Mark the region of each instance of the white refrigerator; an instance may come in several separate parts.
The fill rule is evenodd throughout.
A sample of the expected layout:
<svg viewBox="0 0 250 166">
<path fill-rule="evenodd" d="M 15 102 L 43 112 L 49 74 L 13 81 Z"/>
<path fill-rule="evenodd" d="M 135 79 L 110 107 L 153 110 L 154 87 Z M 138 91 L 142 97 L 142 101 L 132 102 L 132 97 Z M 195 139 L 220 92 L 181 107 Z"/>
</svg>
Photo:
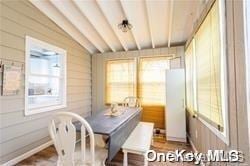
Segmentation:
<svg viewBox="0 0 250 166">
<path fill-rule="evenodd" d="M 166 98 L 165 117 L 166 139 L 170 141 L 173 141 L 186 142 L 186 124 L 185 103 L 185 73 L 184 69 L 172 69 L 166 71 Z"/>
</svg>

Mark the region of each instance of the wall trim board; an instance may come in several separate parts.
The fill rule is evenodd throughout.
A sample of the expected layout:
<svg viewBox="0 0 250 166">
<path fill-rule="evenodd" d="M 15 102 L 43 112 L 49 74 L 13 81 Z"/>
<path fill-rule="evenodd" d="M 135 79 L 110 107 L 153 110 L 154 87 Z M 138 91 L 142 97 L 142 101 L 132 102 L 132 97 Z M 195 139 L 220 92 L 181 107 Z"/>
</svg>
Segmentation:
<svg viewBox="0 0 250 166">
<path fill-rule="evenodd" d="M 250 55 L 249 57 L 250 49 L 250 15 L 250 2 L 248 1 L 243 1 L 243 5 L 244 19 L 244 32 L 245 48 L 245 52 L 246 58 L 245 56 L 246 62 L 246 83 L 247 105 L 248 123 L 248 127 L 249 143 L 250 145 L 250 94 L 247 92 L 250 92 L 250 83 L 249 85 L 250 79 Z M 249 148 L 249 154 L 250 152 L 250 146 Z"/>
<path fill-rule="evenodd" d="M 198 151 L 196 147 L 195 146 L 195 145 L 192 140 L 190 135 L 188 133 L 187 136 L 188 140 L 191 145 L 191 146 L 195 153 L 198 153 Z M 202 160 L 200 164 L 201 166 L 205 166 L 205 165 Z"/>
<path fill-rule="evenodd" d="M 190 135 L 188 133 L 187 136 L 189 142 L 191 146 L 194 151 L 194 152 L 198 152 L 197 147 L 196 149 L 195 145 L 192 140 Z"/>
<path fill-rule="evenodd" d="M 23 160 L 35 154 L 52 145 L 53 143 L 53 141 L 51 140 L 47 142 L 27 152 L 19 156 L 18 156 L 15 158 L 3 164 L 2 166 L 10 166 L 14 165 Z"/>
</svg>

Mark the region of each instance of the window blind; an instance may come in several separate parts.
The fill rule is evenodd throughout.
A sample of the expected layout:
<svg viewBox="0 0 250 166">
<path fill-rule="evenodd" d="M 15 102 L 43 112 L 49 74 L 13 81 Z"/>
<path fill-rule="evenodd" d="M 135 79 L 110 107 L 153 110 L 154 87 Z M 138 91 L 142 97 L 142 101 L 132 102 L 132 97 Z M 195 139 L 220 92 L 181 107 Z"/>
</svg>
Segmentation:
<svg viewBox="0 0 250 166">
<path fill-rule="evenodd" d="M 193 39 L 187 48 L 185 52 L 185 56 L 186 80 L 186 102 L 187 108 L 188 110 L 194 112 L 192 111 L 197 111 L 196 102 L 196 73 L 195 64 L 196 66 L 195 57 L 195 50 L 194 43 L 195 45 L 194 39 Z"/>
<path fill-rule="evenodd" d="M 162 57 L 144 57 L 139 59 L 139 76 L 138 89 L 138 93 L 139 97 L 141 100 L 142 105 L 153 105 L 164 106 L 165 104 L 165 70 L 170 68 L 169 67 L 169 62 L 168 57 Z"/>
<path fill-rule="evenodd" d="M 122 103 L 125 97 L 132 96 L 136 96 L 136 64 L 134 59 L 121 59 L 117 60 L 111 60 L 107 61 L 106 66 L 106 103 L 110 104 L 111 103 L 115 102 Z"/>
<path fill-rule="evenodd" d="M 221 57 L 223 56 L 220 51 L 222 49 L 221 46 L 220 29 L 219 10 L 218 1 L 216 1 L 204 21 L 201 25 L 195 36 L 195 51 L 197 63 L 197 97 L 198 111 L 199 115 L 212 124 L 216 126 L 221 130 L 223 127 L 222 104 L 221 83 Z"/>
</svg>

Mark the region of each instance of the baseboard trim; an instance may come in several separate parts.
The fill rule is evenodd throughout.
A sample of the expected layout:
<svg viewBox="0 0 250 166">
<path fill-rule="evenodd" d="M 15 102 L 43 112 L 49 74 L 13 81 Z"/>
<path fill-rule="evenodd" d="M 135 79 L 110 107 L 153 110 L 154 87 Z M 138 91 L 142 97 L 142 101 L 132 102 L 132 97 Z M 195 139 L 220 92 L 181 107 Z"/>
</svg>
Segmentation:
<svg viewBox="0 0 250 166">
<path fill-rule="evenodd" d="M 166 137 L 167 141 L 171 141 L 182 142 L 186 143 L 187 142 L 186 138 L 183 138 L 173 137 L 168 136 Z"/>
<path fill-rule="evenodd" d="M 47 142 L 27 152 L 9 161 L 8 161 L 1 166 L 11 166 L 16 164 L 25 159 L 46 148 L 52 145 L 53 144 L 52 140 L 51 140 Z"/>
</svg>

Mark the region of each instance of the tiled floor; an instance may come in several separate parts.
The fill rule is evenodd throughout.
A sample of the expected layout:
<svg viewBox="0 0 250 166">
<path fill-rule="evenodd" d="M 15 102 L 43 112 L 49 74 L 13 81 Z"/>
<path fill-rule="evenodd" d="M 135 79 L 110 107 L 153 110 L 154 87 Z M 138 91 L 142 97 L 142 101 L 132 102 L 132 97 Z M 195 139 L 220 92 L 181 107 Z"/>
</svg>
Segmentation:
<svg viewBox="0 0 250 166">
<path fill-rule="evenodd" d="M 19 166 L 48 166 L 52 166 L 56 165 L 57 157 L 56 151 L 55 150 L 53 146 L 51 146 L 36 154 L 17 164 Z M 166 142 L 164 138 L 162 137 L 154 137 L 154 142 L 151 148 L 152 149 L 158 152 L 162 152 L 171 151 L 178 149 L 186 149 L 187 151 L 191 151 L 191 148 L 189 144 L 173 142 Z M 143 164 L 143 157 L 138 155 L 130 154 L 128 156 L 129 165 L 134 166 L 142 166 Z M 160 162 L 149 162 L 149 166 L 184 166 L 189 166 L 194 165 L 191 163 L 180 163 Z M 107 165 L 112 166 L 122 166 L 123 159 L 123 155 L 121 151 L 115 156 L 115 158 Z"/>
</svg>

